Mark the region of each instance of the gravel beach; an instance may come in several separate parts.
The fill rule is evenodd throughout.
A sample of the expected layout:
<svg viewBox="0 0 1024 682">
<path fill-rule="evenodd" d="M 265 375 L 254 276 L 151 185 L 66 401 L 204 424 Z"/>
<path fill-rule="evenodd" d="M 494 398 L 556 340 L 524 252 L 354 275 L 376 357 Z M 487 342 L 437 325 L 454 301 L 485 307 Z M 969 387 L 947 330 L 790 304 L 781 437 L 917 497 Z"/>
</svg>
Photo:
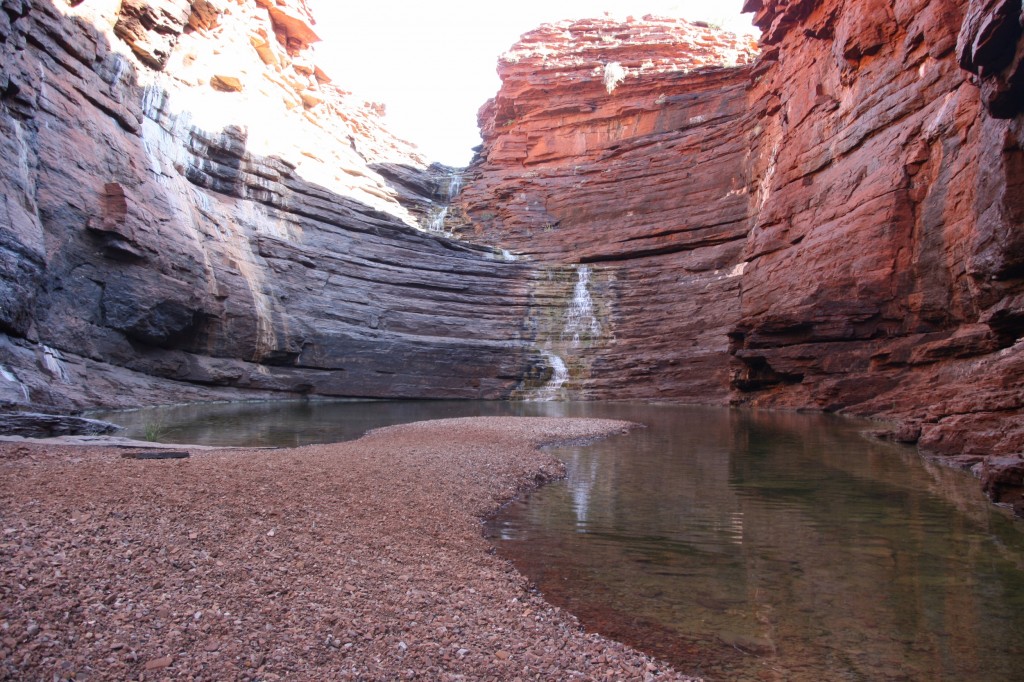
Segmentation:
<svg viewBox="0 0 1024 682">
<path fill-rule="evenodd" d="M 600 680 L 691 679 L 619 643 L 582 631 L 574 617 L 547 604 L 509 564 L 495 555 L 481 533 L 480 519 L 514 496 L 563 472 L 560 463 L 537 447 L 549 443 L 615 434 L 629 428 L 628 423 L 608 420 L 527 418 L 468 418 L 415 423 L 373 431 L 357 441 L 284 450 L 193 450 L 187 460 L 124 459 L 126 449 L 2 443 L 0 452 L 0 679 L 21 680 L 398 680 Z"/>
</svg>

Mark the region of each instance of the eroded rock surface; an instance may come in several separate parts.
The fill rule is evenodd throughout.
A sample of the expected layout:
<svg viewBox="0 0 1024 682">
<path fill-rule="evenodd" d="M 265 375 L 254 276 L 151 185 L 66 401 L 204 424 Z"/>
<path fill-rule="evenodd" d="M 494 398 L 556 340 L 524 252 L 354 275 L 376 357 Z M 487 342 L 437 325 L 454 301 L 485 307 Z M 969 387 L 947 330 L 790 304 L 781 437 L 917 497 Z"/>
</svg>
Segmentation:
<svg viewBox="0 0 1024 682">
<path fill-rule="evenodd" d="M 561 24 L 530 33 L 500 62 L 503 90 L 480 112 L 485 148 L 467 174 L 460 202 L 465 232 L 529 254 L 563 273 L 586 264 L 601 337 L 575 347 L 540 333 L 569 369 L 566 389 L 595 397 L 649 397 L 842 411 L 899 420 L 896 437 L 944 455 L 983 455 L 1024 451 L 1024 239 L 1022 123 L 1019 105 L 1020 3 L 931 0 L 849 3 L 835 1 L 747 2 L 764 34 L 760 56 L 751 63 L 741 44 L 712 30 L 668 20 Z"/>
<path fill-rule="evenodd" d="M 1024 450 L 1024 369 L 1021 225 L 1021 119 L 995 119 L 987 91 L 966 71 L 957 44 L 998 18 L 995 4 L 930 1 L 888 3 L 749 3 L 767 37 L 764 72 L 751 89 L 752 108 L 759 114 L 760 161 L 754 165 L 755 204 L 745 253 L 741 320 L 733 334 L 738 379 L 752 389 L 738 397 L 758 404 L 824 408 L 903 419 L 920 424 L 922 448 L 942 454 L 987 454 Z M 974 39 L 975 60 L 985 61 L 984 40 Z M 997 78 L 991 63 L 981 67 L 985 79 Z"/>
<path fill-rule="evenodd" d="M 0 236 L 0 397 L 5 405 L 76 407 L 304 393 L 393 397 L 574 397 L 655 399 L 843 411 L 899 421 L 892 437 L 965 462 L 1024 451 L 1024 123 L 1021 112 L 1022 14 L 1018 3 L 995 0 L 748 1 L 763 34 L 762 45 L 677 19 L 589 20 L 550 25 L 530 33 L 499 62 L 503 90 L 479 112 L 485 145 L 467 171 L 430 166 L 380 125 L 380 109 L 336 87 L 315 60 L 316 25 L 298 0 L 6 2 L 0 17 L 0 137 L 4 198 Z"/>
<path fill-rule="evenodd" d="M 315 62 L 309 44 L 318 40 L 304 3 L 213 0 L 103 3 L 6 2 L 0 27 L 2 181 L 5 189 L 0 240 L 0 397 L 6 405 L 75 407 L 304 394 L 386 397 L 503 397 L 515 389 L 532 350 L 520 331 L 530 267 L 508 261 L 492 249 L 456 243 L 418 229 L 436 203 L 448 170 L 428 167 L 411 146 L 389 134 L 381 125 L 381 108 L 337 88 Z"/>
</svg>

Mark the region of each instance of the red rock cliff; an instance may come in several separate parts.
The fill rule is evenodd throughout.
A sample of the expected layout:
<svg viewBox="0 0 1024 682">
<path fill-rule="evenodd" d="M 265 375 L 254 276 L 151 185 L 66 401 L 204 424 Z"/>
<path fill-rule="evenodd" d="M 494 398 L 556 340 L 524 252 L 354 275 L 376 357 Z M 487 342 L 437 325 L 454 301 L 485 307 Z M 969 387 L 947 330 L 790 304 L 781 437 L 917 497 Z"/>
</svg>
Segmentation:
<svg viewBox="0 0 1024 682">
<path fill-rule="evenodd" d="M 665 20 L 619 24 L 597 21 L 549 26 L 528 35 L 499 63 L 503 89 L 480 113 L 485 144 L 467 179 L 461 201 L 467 234 L 473 231 L 546 263 L 564 278 L 583 262 L 599 334 L 588 344 L 566 344 L 567 315 L 539 324 L 538 343 L 566 354 L 567 387 L 595 397 L 652 397 L 833 410 L 902 420 L 901 437 L 940 454 L 978 456 L 1024 451 L 1024 269 L 1021 28 L 1020 3 L 946 0 L 751 2 L 746 3 L 764 32 L 761 56 L 751 63 L 748 47 L 715 31 Z M 552 289 L 541 282 L 534 296 L 543 301 Z"/>
<path fill-rule="evenodd" d="M 943 454 L 978 455 L 1024 451 L 1024 346 L 1019 342 L 1024 330 L 1024 233 L 1021 229 L 1022 120 L 1018 97 L 1020 12 L 1007 16 L 1008 3 L 929 1 L 863 3 L 748 3 L 765 33 L 765 58 L 749 95 L 761 129 L 754 173 L 749 240 L 742 259 L 749 264 L 743 282 L 741 322 L 733 332 L 738 398 L 760 404 L 842 409 L 858 414 L 896 416 L 920 427 L 923 448 Z"/>
<path fill-rule="evenodd" d="M 470 222 L 465 228 L 547 265 L 550 274 L 534 286 L 533 330 L 541 347 L 568 363 L 567 393 L 604 398 L 664 398 L 723 403 L 728 399 L 728 332 L 738 321 L 740 257 L 747 234 L 748 147 L 746 133 L 748 72 L 755 53 L 753 42 L 680 20 L 647 18 L 622 24 L 607 20 L 566 21 L 528 34 L 499 63 L 503 89 L 479 112 L 485 147 L 470 170 L 459 201 Z M 580 308 L 593 313 L 582 338 L 575 332 Z"/>
</svg>

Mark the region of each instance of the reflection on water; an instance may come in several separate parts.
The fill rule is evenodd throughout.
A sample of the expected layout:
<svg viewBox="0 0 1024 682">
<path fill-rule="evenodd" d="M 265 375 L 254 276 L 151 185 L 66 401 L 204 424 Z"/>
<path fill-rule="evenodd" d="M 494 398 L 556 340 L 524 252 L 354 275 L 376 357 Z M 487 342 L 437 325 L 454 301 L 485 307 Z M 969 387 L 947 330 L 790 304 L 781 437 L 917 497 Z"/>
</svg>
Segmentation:
<svg viewBox="0 0 1024 682">
<path fill-rule="evenodd" d="M 671 660 L 681 670 L 713 680 L 982 680 L 986 682 L 1024 680 L 1024 538 L 1021 524 L 988 504 L 969 475 L 923 463 L 914 451 L 874 441 L 858 433 L 865 425 L 826 416 L 669 407 L 616 405 L 590 407 L 593 416 L 615 416 L 647 424 L 649 428 L 586 447 L 570 447 L 555 451 L 569 466 L 568 480 L 542 488 L 528 500 L 510 506 L 489 523 L 488 533 L 499 548 L 552 601 L 573 611 L 590 628 Z"/>
<path fill-rule="evenodd" d="M 527 501 L 513 504 L 488 524 L 488 535 L 549 600 L 570 609 L 590 628 L 670 660 L 680 669 L 713 681 L 940 680 L 999 682 L 1024 679 L 1024 534 L 1020 523 L 988 504 L 969 475 L 924 463 L 912 449 L 891 446 L 860 435 L 863 424 L 826 416 L 670 406 L 596 403 L 404 402 L 309 402 L 185 406 L 96 415 L 127 426 L 129 436 L 190 444 L 287 446 L 352 439 L 373 428 L 424 419 L 488 415 L 612 417 L 644 423 L 649 427 L 585 447 L 567 447 L 556 452 L 569 466 L 568 480 L 542 488 Z"/>
<path fill-rule="evenodd" d="M 307 444 L 334 442 L 356 439 L 370 429 L 422 420 L 470 416 L 564 416 L 571 408 L 570 404 L 481 401 L 377 401 L 319 400 L 311 401 L 251 402 L 194 404 L 123 411 L 96 411 L 88 416 L 113 422 L 126 428 L 117 435 L 144 440 L 222 446 L 268 446 L 293 447 Z"/>
</svg>

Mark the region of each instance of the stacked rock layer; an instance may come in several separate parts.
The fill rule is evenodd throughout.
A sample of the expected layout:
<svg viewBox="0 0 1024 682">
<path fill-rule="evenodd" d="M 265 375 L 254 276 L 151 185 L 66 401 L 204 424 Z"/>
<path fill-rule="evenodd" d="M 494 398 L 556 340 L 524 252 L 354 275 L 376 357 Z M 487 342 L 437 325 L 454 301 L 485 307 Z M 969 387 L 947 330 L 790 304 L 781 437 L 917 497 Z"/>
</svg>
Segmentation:
<svg viewBox="0 0 1024 682">
<path fill-rule="evenodd" d="M 529 34 L 501 60 L 502 91 L 479 113 L 485 142 L 460 198 L 467 234 L 525 253 L 554 267 L 589 268 L 594 310 L 604 311 L 601 339 L 568 352 L 566 386 L 592 398 L 637 397 L 832 410 L 902 421 L 893 436 L 972 465 L 984 455 L 1024 451 L 1024 263 L 1020 3 L 931 0 L 857 3 L 824 0 L 747 2 L 764 34 L 758 58 L 733 37 L 675 20 L 565 22 Z"/>
<path fill-rule="evenodd" d="M 0 218 L 0 401 L 13 406 L 39 405 L 68 409 L 214 399 L 300 395 L 497 398 L 511 394 L 535 353 L 520 329 L 528 301 L 529 267 L 506 260 L 500 252 L 432 236 L 420 228 L 447 185 L 448 170 L 427 166 L 410 145 L 391 136 L 381 124 L 381 109 L 337 88 L 313 60 L 309 44 L 317 39 L 304 4 L 264 0 L 125 2 L 4 2 L 0 27 L 0 118 L 4 203 Z"/>
<path fill-rule="evenodd" d="M 0 135 L 4 200 L 0 219 L 0 401 L 9 406 L 81 407 L 300 394 L 375 397 L 650 399 L 832 410 L 899 420 L 894 437 L 970 462 L 1024 451 L 1024 150 L 1024 44 L 1020 3 L 996 0 L 747 1 L 764 36 L 759 44 L 679 19 L 589 20 L 548 25 L 528 34 L 498 63 L 503 89 L 479 113 L 485 144 L 466 172 L 429 165 L 381 125 L 380 108 L 338 88 L 315 60 L 316 25 L 301 0 L 4 0 L 0 14 Z"/>
</svg>

